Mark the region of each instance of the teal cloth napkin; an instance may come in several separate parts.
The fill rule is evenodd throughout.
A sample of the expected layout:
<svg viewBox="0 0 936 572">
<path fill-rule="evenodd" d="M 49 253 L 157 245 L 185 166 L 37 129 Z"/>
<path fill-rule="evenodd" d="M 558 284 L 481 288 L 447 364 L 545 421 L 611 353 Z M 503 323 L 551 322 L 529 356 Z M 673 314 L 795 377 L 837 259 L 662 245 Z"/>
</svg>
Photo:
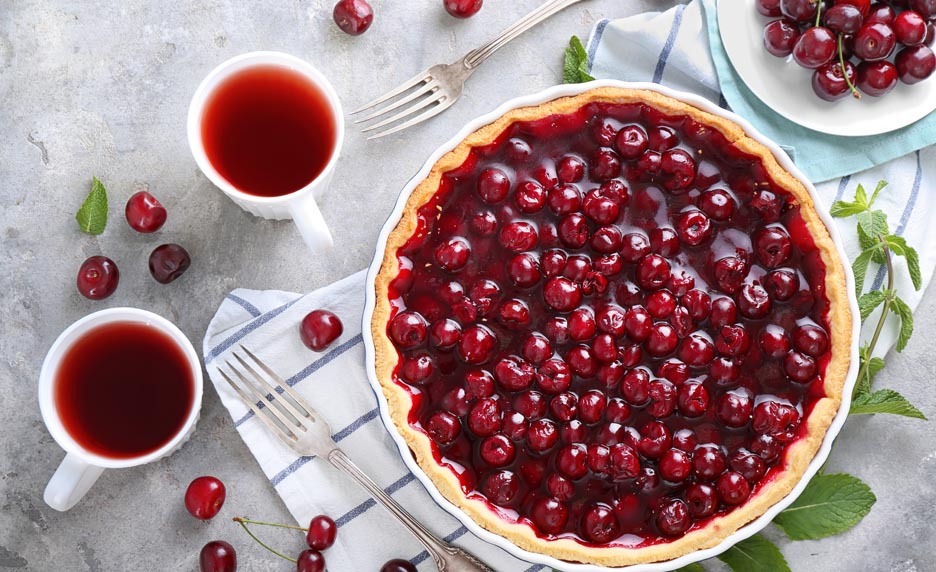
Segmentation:
<svg viewBox="0 0 936 572">
<path fill-rule="evenodd" d="M 890 133 L 860 137 L 845 137 L 823 134 L 789 121 L 766 106 L 748 89 L 738 76 L 728 58 L 723 45 L 717 23 L 715 0 L 701 0 L 704 11 L 712 58 L 714 62 L 722 95 L 732 110 L 751 122 L 759 131 L 783 146 L 793 148 L 791 155 L 800 169 L 815 183 L 844 176 L 873 167 L 936 143 L 936 113 L 932 113 L 913 124 Z"/>
</svg>

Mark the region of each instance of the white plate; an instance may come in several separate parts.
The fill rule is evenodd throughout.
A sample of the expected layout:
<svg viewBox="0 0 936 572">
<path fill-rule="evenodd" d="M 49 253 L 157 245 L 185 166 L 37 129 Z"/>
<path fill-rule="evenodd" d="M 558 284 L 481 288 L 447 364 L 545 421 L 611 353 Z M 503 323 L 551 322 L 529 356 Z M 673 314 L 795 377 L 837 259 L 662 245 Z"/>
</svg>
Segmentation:
<svg viewBox="0 0 936 572">
<path fill-rule="evenodd" d="M 399 448 L 404 463 L 421 482 L 438 505 L 451 514 L 476 536 L 503 549 L 517 558 L 567 572 L 605 572 L 625 570 L 629 572 L 667 572 L 720 554 L 738 542 L 748 538 L 766 527 L 774 517 L 797 498 L 828 457 L 832 443 L 844 424 L 848 414 L 848 406 L 840 407 L 815 457 L 809 465 L 802 479 L 787 496 L 771 507 L 760 517 L 736 531 L 715 547 L 691 553 L 671 561 L 642 564 L 614 569 L 595 565 L 571 563 L 522 549 L 500 536 L 485 530 L 460 509 L 444 498 L 420 467 L 391 419 L 387 402 L 375 373 L 375 349 L 370 326 L 375 306 L 375 279 L 383 261 L 388 237 L 401 218 L 406 202 L 416 185 L 427 177 L 433 165 L 472 132 L 491 123 L 512 109 L 541 104 L 562 97 L 573 96 L 593 88 L 612 87 L 653 90 L 735 122 L 751 137 L 765 145 L 777 159 L 780 165 L 800 181 L 814 198 L 816 206 L 821 204 L 815 189 L 805 176 L 776 144 L 767 139 L 742 118 L 715 105 L 699 96 L 666 88 L 657 84 L 605 80 L 585 84 L 556 86 L 536 94 L 511 100 L 490 113 L 471 122 L 449 141 L 437 149 L 428 159 L 418 174 L 407 183 L 378 238 L 375 256 L 368 271 L 363 319 L 363 331 L 368 377 L 377 397 L 382 421 Z M 851 395 L 857 377 L 859 320 L 853 319 L 850 367 L 842 395 Z M 847 260 L 837 228 L 828 214 L 817 207 L 822 220 L 827 227 L 841 260 Z M 856 318 L 859 314 L 854 289 L 854 279 L 849 265 L 845 264 L 846 285 L 851 313 Z"/>
<path fill-rule="evenodd" d="M 772 56 L 763 47 L 763 27 L 772 19 L 763 17 L 754 8 L 755 0 L 719 0 L 717 4 L 718 26 L 727 55 L 741 79 L 761 101 L 782 116 L 809 129 L 839 136 L 866 136 L 886 133 L 912 124 L 936 109 L 936 77 L 914 85 L 899 84 L 892 92 L 877 98 L 865 95 L 859 100 L 849 96 L 835 102 L 826 102 L 815 95 L 811 87 L 811 70 L 803 69 L 789 57 L 785 59 Z"/>
</svg>

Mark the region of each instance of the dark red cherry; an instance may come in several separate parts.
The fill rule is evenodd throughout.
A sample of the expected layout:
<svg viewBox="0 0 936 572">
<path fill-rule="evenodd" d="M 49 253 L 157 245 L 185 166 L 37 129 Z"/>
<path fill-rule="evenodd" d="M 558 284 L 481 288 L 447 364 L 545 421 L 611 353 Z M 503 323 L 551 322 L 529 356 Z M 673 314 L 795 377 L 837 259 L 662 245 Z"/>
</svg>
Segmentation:
<svg viewBox="0 0 936 572">
<path fill-rule="evenodd" d="M 576 211 L 582 206 L 582 196 L 581 191 L 574 185 L 568 184 L 564 184 L 555 187 L 548 191 L 547 196 L 547 204 L 552 211 L 557 215 L 568 214 Z"/>
<path fill-rule="evenodd" d="M 592 161 L 592 166 L 590 172 L 594 179 L 601 181 L 605 181 L 617 177 L 621 171 L 621 157 L 611 149 L 606 147 L 602 147 L 597 150 L 594 155 Z"/>
<path fill-rule="evenodd" d="M 336 539 L 338 529 L 336 523 L 329 517 L 325 515 L 319 515 L 312 518 L 309 525 L 306 537 L 307 543 L 310 548 L 319 551 L 327 549 L 333 545 Z"/>
<path fill-rule="evenodd" d="M 720 397 L 716 406 L 716 413 L 718 417 L 726 426 L 735 428 L 742 427 L 750 420 L 753 408 L 753 400 L 749 392 L 742 388 L 727 392 Z"/>
<path fill-rule="evenodd" d="M 693 470 L 695 474 L 700 480 L 711 481 L 724 472 L 727 466 L 727 462 L 725 457 L 721 450 L 716 446 L 712 445 L 699 446 L 694 452 L 693 457 Z"/>
<path fill-rule="evenodd" d="M 99 300 L 109 297 L 117 288 L 119 281 L 119 272 L 115 263 L 109 258 L 102 256 L 92 256 L 85 260 L 80 267 L 76 282 L 78 291 L 85 297 L 92 300 Z"/>
<path fill-rule="evenodd" d="M 459 237 L 454 237 L 440 244 L 434 251 L 434 258 L 437 264 L 443 269 L 450 272 L 456 272 L 460 270 L 467 264 L 471 251 L 470 245 L 466 239 Z"/>
<path fill-rule="evenodd" d="M 699 417 L 705 414 L 710 407 L 711 400 L 709 392 L 702 383 L 691 383 L 687 382 L 680 385 L 677 394 L 677 401 L 679 409 L 683 416 L 691 418 Z"/>
<path fill-rule="evenodd" d="M 858 67 L 858 77 L 857 86 L 861 92 L 874 97 L 879 97 L 889 92 L 895 88 L 898 82 L 899 75 L 896 67 L 891 62 L 886 61 L 866 62 L 862 62 Z"/>
<path fill-rule="evenodd" d="M 167 220 L 167 211 L 163 206 L 153 195 L 146 191 L 141 191 L 132 195 L 128 200 L 125 209 L 126 220 L 133 229 L 141 233 L 151 233 L 160 229 Z"/>
<path fill-rule="evenodd" d="M 866 62 L 874 62 L 884 60 L 890 56 L 896 46 L 896 36 L 892 27 L 880 22 L 874 22 L 863 26 L 854 36 L 854 55 Z"/>
<path fill-rule="evenodd" d="M 917 45 L 900 50 L 897 55 L 895 61 L 896 67 L 901 81 L 906 84 L 914 84 L 924 80 L 930 77 L 936 69 L 936 56 L 931 48 L 925 45 Z"/>
<path fill-rule="evenodd" d="M 857 8 L 863 17 L 867 17 L 869 13 L 871 8 L 871 4 L 872 0 L 834 0 L 834 4 L 846 4 L 851 5 Z"/>
<path fill-rule="evenodd" d="M 628 479 L 636 477 L 639 473 L 641 468 L 639 455 L 632 447 L 624 443 L 617 443 L 610 446 L 610 456 L 608 465 L 610 475 L 616 479 Z"/>
<path fill-rule="evenodd" d="M 764 27 L 763 39 L 764 45 L 766 50 L 773 55 L 779 57 L 786 57 L 792 54 L 795 45 L 800 37 L 801 33 L 799 26 L 796 22 L 788 19 L 781 19 L 770 22 Z"/>
<path fill-rule="evenodd" d="M 870 6 L 868 13 L 864 20 L 864 23 L 882 22 L 889 25 L 893 24 L 896 18 L 896 13 L 893 7 L 884 2 L 877 2 Z"/>
<path fill-rule="evenodd" d="M 480 437 L 487 437 L 499 431 L 502 425 L 502 414 L 498 402 L 491 398 L 486 398 L 477 401 L 470 409 L 468 415 L 468 427 L 474 434 Z"/>
<path fill-rule="evenodd" d="M 391 320 L 388 333 L 399 349 L 412 349 L 421 345 L 426 341 L 428 330 L 428 323 L 422 315 L 416 312 L 411 311 L 407 311 L 399 313 Z"/>
<path fill-rule="evenodd" d="M 210 476 L 203 476 L 195 479 L 190 483 L 186 491 L 184 499 L 185 507 L 191 515 L 200 520 L 209 520 L 215 517 L 221 509 L 226 497 L 226 490 L 224 484 L 217 478 Z"/>
<path fill-rule="evenodd" d="M 199 560 L 201 572 L 236 572 L 237 566 L 236 552 L 230 544 L 224 541 L 216 540 L 208 543 L 201 549 Z"/>
<path fill-rule="evenodd" d="M 462 337 L 457 346 L 457 352 L 460 358 L 467 363 L 478 365 L 486 362 L 492 357 L 497 345 L 497 340 L 495 334 L 485 326 L 481 325 L 473 325 L 464 331 Z"/>
<path fill-rule="evenodd" d="M 827 352 L 829 345 L 829 340 L 828 335 L 824 329 L 819 326 L 811 324 L 805 324 L 794 328 L 792 335 L 793 345 L 797 351 L 802 352 L 813 357 L 819 357 Z"/>
<path fill-rule="evenodd" d="M 804 383 L 811 381 L 818 372 L 818 366 L 813 358 L 803 353 L 792 351 L 783 358 L 783 365 L 785 373 L 794 381 Z"/>
<path fill-rule="evenodd" d="M 620 535 L 620 526 L 617 518 L 611 508 L 604 504 L 596 503 L 586 509 L 581 521 L 580 528 L 584 538 L 599 544 L 605 544 L 616 538 Z"/>
<path fill-rule="evenodd" d="M 755 4 L 758 12 L 762 15 L 768 17 L 779 17 L 782 13 L 780 7 L 780 0 L 757 0 Z"/>
<path fill-rule="evenodd" d="M 676 221 L 676 230 L 681 241 L 691 246 L 697 246 L 712 236 L 712 226 L 709 217 L 701 211 L 697 210 L 689 210 L 681 214 Z"/>
<path fill-rule="evenodd" d="M 543 293 L 546 304 L 555 310 L 562 312 L 567 312 L 577 307 L 581 301 L 581 289 L 578 284 L 564 277 L 555 277 L 549 279 L 544 286 Z"/>
<path fill-rule="evenodd" d="M 557 534 L 563 531 L 568 521 L 568 510 L 565 504 L 555 498 L 549 497 L 543 497 L 534 502 L 531 511 L 531 515 L 533 522 L 542 533 L 549 534 Z"/>
<path fill-rule="evenodd" d="M 494 204 L 503 201 L 508 195 L 510 188 L 510 181 L 507 175 L 499 169 L 493 168 L 488 168 L 481 172 L 478 180 L 477 191 L 482 200 L 490 204 Z"/>
<path fill-rule="evenodd" d="M 533 181 L 525 181 L 518 186 L 513 199 L 522 213 L 534 213 L 540 211 L 545 206 L 547 193 L 541 185 Z"/>
<path fill-rule="evenodd" d="M 783 15 L 798 22 L 806 22 L 815 21 L 818 4 L 815 0 L 780 0 L 780 10 Z"/>
<path fill-rule="evenodd" d="M 764 287 L 773 298 L 778 301 L 786 301 L 791 299 L 796 293 L 799 288 L 799 278 L 796 273 L 789 269 L 780 269 L 769 272 L 764 279 Z"/>
<path fill-rule="evenodd" d="M 447 411 L 439 411 L 432 414 L 425 423 L 426 430 L 431 438 L 437 443 L 441 445 L 447 445 L 451 443 L 458 437 L 461 432 L 461 423 L 458 417 Z"/>
<path fill-rule="evenodd" d="M 585 171 L 585 164 L 583 160 L 576 156 L 568 155 L 560 159 L 557 166 L 557 173 L 560 182 L 568 184 L 575 183 L 583 179 Z"/>
<path fill-rule="evenodd" d="M 746 261 L 736 256 L 727 256 L 716 261 L 714 265 L 713 271 L 715 282 L 719 289 L 728 294 L 733 294 L 739 290 L 750 269 Z"/>
<path fill-rule="evenodd" d="M 702 194 L 699 199 L 699 208 L 710 218 L 717 221 L 728 221 L 733 215 L 736 208 L 736 201 L 728 192 L 722 189 L 713 189 Z"/>
<path fill-rule="evenodd" d="M 649 148 L 653 151 L 661 153 L 677 146 L 680 141 L 673 128 L 660 125 L 648 129 L 648 138 Z"/>
<path fill-rule="evenodd" d="M 401 559 L 393 559 L 388 561 L 380 568 L 380 572 L 417 572 L 417 567 L 407 560 Z"/>
<path fill-rule="evenodd" d="M 846 61 L 844 69 L 840 62 L 833 61 L 820 67 L 814 71 L 811 84 L 815 94 L 825 101 L 834 101 L 844 98 L 850 94 L 854 95 L 848 83 L 850 81 L 853 86 L 857 83 L 857 70 L 851 62 Z"/>
<path fill-rule="evenodd" d="M 559 441 L 559 432 L 554 422 L 546 419 L 538 419 L 530 424 L 527 434 L 527 444 L 530 449 L 537 452 L 543 452 L 554 446 Z"/>
<path fill-rule="evenodd" d="M 500 470 L 489 475 L 482 483 L 481 490 L 488 499 L 492 502 L 499 505 L 504 506 L 511 504 L 517 497 L 521 485 L 519 477 L 513 472 L 506 470 Z"/>
<path fill-rule="evenodd" d="M 824 12 L 822 16 L 824 25 L 837 34 L 854 34 L 859 30 L 863 23 L 864 19 L 859 9 L 852 5 L 848 4 L 836 4 Z"/>
<path fill-rule="evenodd" d="M 667 481 L 677 483 L 682 482 L 688 478 L 691 473 L 691 455 L 683 450 L 675 448 L 671 448 L 664 453 L 659 462 L 659 470 L 662 477 Z"/>
<path fill-rule="evenodd" d="M 750 485 L 741 474 L 733 471 L 729 471 L 719 477 L 716 484 L 716 488 L 720 497 L 725 504 L 733 506 L 743 503 L 748 497 L 750 493 Z"/>
<path fill-rule="evenodd" d="M 926 20 L 918 13 L 910 9 L 899 14 L 894 21 L 893 26 L 897 41 L 906 46 L 914 46 L 922 44 L 926 36 Z"/>
<path fill-rule="evenodd" d="M 731 455 L 729 462 L 731 469 L 739 473 L 749 483 L 756 483 L 764 476 L 767 468 L 765 462 L 757 455 L 743 449 L 740 449 Z"/>
<path fill-rule="evenodd" d="M 149 269 L 151 274 L 155 280 L 163 284 L 167 284 L 172 282 L 178 278 L 190 267 L 191 259 L 188 252 L 181 246 L 177 244 L 164 244 L 153 250 L 149 258 Z"/>
<path fill-rule="evenodd" d="M 300 553 L 297 559 L 297 572 L 325 572 L 326 568 L 326 564 L 324 556 L 318 550 L 308 549 Z"/>
<path fill-rule="evenodd" d="M 909 0 L 909 8 L 912 10 L 917 12 L 927 19 L 933 19 L 936 15 L 936 0 Z"/>
<path fill-rule="evenodd" d="M 667 190 L 674 191 L 685 189 L 691 185 L 695 177 L 696 171 L 696 165 L 694 160 L 690 154 L 681 149 L 671 149 L 662 154 L 660 167 L 663 178 L 663 185 Z"/>
<path fill-rule="evenodd" d="M 715 488 L 707 484 L 701 483 L 696 483 L 687 487 L 684 493 L 684 497 L 689 511 L 692 516 L 697 519 L 703 519 L 713 515 L 718 507 L 719 503 Z"/>
<path fill-rule="evenodd" d="M 342 335 L 343 327 L 340 318 L 332 312 L 325 310 L 314 310 L 304 317 L 300 326 L 301 339 L 306 346 L 316 352 L 321 352 Z"/>
<path fill-rule="evenodd" d="M 647 151 L 649 143 L 646 131 L 641 127 L 637 125 L 629 125 L 622 128 L 618 133 L 615 142 L 615 148 L 623 159 L 628 160 L 634 160 L 640 157 Z"/>
<path fill-rule="evenodd" d="M 444 0 L 443 4 L 447 12 L 454 17 L 463 19 L 472 17 L 480 11 L 483 5 L 483 0 Z"/>
<path fill-rule="evenodd" d="M 333 13 L 333 19 L 340 29 L 347 34 L 354 36 L 362 34 L 370 27 L 373 21 L 374 13 L 370 4 L 365 0 L 340 0 L 335 6 Z"/>
<path fill-rule="evenodd" d="M 480 442 L 479 453 L 483 461 L 493 467 L 502 467 L 512 463 L 516 456 L 516 448 L 514 444 L 508 437 L 501 433 L 487 437 Z"/>
<path fill-rule="evenodd" d="M 652 252 L 664 257 L 671 257 L 676 255 L 680 250 L 680 246 L 679 237 L 674 229 L 666 227 L 658 227 L 650 231 L 650 246 Z"/>
<path fill-rule="evenodd" d="M 655 521 L 658 528 L 662 534 L 669 536 L 678 536 L 684 533 L 690 526 L 692 522 L 688 507 L 684 501 L 677 499 L 671 499 L 663 502 L 658 510 Z"/>
<path fill-rule="evenodd" d="M 800 66 L 811 69 L 817 68 L 831 61 L 836 54 L 837 42 L 835 34 L 827 28 L 822 26 L 808 28 L 797 40 L 792 53 L 795 60 Z"/>
</svg>

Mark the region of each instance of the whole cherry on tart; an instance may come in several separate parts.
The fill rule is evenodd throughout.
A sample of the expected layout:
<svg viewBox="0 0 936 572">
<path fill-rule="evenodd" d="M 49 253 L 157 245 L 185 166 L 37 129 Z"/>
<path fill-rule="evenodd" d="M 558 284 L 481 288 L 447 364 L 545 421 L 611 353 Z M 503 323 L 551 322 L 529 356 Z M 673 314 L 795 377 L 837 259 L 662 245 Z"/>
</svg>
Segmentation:
<svg viewBox="0 0 936 572">
<path fill-rule="evenodd" d="M 339 338 L 343 332 L 343 325 L 338 315 L 326 310 L 318 309 L 312 311 L 304 317 L 300 325 L 300 334 L 302 342 L 310 349 L 317 352 L 321 352 Z"/>
<path fill-rule="evenodd" d="M 135 231 L 142 233 L 152 233 L 160 229 L 167 220 L 167 211 L 163 206 L 153 195 L 146 191 L 139 191 L 131 196 L 128 200 L 125 209 L 125 216 L 128 223 Z"/>
<path fill-rule="evenodd" d="M 237 568 L 237 562 L 236 553 L 233 547 L 225 541 L 216 540 L 208 543 L 201 549 L 199 557 L 200 572 L 236 572 Z"/>
<path fill-rule="evenodd" d="M 472 17 L 480 11 L 483 5 L 483 0 L 443 0 L 445 10 L 451 15 L 457 18 L 463 19 Z"/>
<path fill-rule="evenodd" d="M 79 269 L 76 282 L 78 291 L 85 297 L 92 300 L 100 300 L 108 297 L 113 294 L 119 284 L 119 271 L 113 260 L 103 256 L 91 256 L 83 262 Z"/>
<path fill-rule="evenodd" d="M 151 274 L 156 281 L 162 284 L 167 284 L 172 282 L 179 278 L 191 266 L 191 257 L 184 247 L 177 244 L 162 244 L 152 251 L 149 258 L 149 269 Z"/>
<path fill-rule="evenodd" d="M 226 496 L 226 489 L 221 480 L 211 476 L 203 476 L 195 479 L 188 485 L 184 498 L 184 503 L 187 510 L 194 517 L 201 520 L 210 520 L 218 514 L 224 503 Z"/>
<path fill-rule="evenodd" d="M 338 27 L 344 32 L 349 35 L 356 36 L 362 34 L 367 31 L 373 22 L 374 14 L 373 9 L 367 0 L 339 0 L 335 6 L 333 12 L 333 18 Z"/>
</svg>

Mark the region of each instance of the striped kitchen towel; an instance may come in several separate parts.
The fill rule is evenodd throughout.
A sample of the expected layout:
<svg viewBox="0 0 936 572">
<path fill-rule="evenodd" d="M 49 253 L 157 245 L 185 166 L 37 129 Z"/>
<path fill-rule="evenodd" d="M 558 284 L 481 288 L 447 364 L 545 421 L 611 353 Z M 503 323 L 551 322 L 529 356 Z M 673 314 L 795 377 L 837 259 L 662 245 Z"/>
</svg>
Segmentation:
<svg viewBox="0 0 936 572">
<path fill-rule="evenodd" d="M 365 471 L 435 533 L 478 554 L 496 570 L 504 572 L 536 572 L 547 568 L 522 562 L 476 538 L 436 504 L 403 463 L 379 417 L 376 399 L 366 377 L 361 328 L 365 283 L 364 271 L 306 295 L 287 292 L 238 289 L 227 296 L 207 329 L 203 349 L 206 369 L 237 429 L 270 482 L 298 523 L 307 523 L 312 516 L 323 513 L 333 516 L 342 530 L 327 556 L 330 571 L 371 570 L 389 558 L 408 558 L 424 571 L 435 569 L 420 545 L 362 490 L 322 461 L 299 456 L 278 442 L 252 414 L 218 374 L 217 366 L 237 344 L 243 344 L 278 371 L 290 385 L 327 417 L 336 440 Z M 598 25 L 589 44 L 593 72 L 598 76 L 641 81 L 652 80 L 719 100 L 718 83 L 707 52 L 704 22 L 698 4 L 689 4 L 662 14 L 647 14 Z M 925 149 L 872 170 L 820 185 L 819 192 L 826 205 L 843 196 L 850 197 L 857 182 L 873 187 L 880 178 L 892 182 L 877 202 L 888 214 L 892 228 L 920 250 L 926 282 L 936 266 L 936 248 L 924 248 L 936 243 L 936 225 L 930 224 L 936 195 L 925 191 L 934 180 L 935 150 Z M 323 353 L 313 353 L 301 344 L 297 326 L 305 314 L 319 307 L 338 313 L 346 328 L 342 337 Z M 906 269 L 900 266 L 898 284 L 914 308 L 921 298 L 904 279 Z M 840 225 L 851 257 L 857 252 L 857 241 L 850 220 Z M 880 269 L 868 288 L 879 288 L 885 276 Z M 888 330 L 882 348 L 891 347 L 896 331 Z"/>
</svg>

